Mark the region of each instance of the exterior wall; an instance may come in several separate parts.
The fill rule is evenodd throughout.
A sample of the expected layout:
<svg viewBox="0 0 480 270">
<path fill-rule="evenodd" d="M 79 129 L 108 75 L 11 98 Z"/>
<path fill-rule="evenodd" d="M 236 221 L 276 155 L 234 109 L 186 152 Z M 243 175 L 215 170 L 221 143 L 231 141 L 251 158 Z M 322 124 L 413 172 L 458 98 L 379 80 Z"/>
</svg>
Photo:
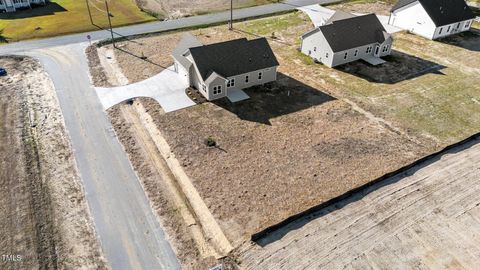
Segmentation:
<svg viewBox="0 0 480 270">
<path fill-rule="evenodd" d="M 439 27 L 436 28 L 434 32 L 433 39 L 441 38 L 444 37 L 456 34 L 461 32 L 468 31 L 469 31 L 473 22 L 473 20 L 468 20 L 464 21 Z"/>
<path fill-rule="evenodd" d="M 186 80 L 190 81 L 189 74 L 189 73 L 185 68 L 184 66 L 180 64 L 177 60 L 174 60 L 174 63 L 175 71 Z"/>
<path fill-rule="evenodd" d="M 264 69 L 250 72 L 226 78 L 229 80 L 234 79 L 235 81 L 234 86 L 227 87 L 227 91 L 233 89 L 243 89 L 258 85 L 261 85 L 269 82 L 276 81 L 277 75 L 277 67 L 270 68 Z M 262 72 L 262 76 L 261 79 L 258 79 L 259 72 Z M 246 82 L 246 76 L 248 76 L 248 82 Z"/>
<path fill-rule="evenodd" d="M 206 85 L 207 90 L 206 97 L 209 100 L 213 100 L 221 98 L 226 96 L 227 94 L 227 86 L 226 88 L 227 83 L 225 79 L 221 77 L 218 76 Z M 214 87 L 218 86 L 216 87 L 221 86 L 221 88 L 222 92 L 219 94 L 214 94 Z"/>
<path fill-rule="evenodd" d="M 309 56 L 318 61 L 323 63 L 325 65 L 331 67 L 333 60 L 333 52 L 330 46 L 326 40 L 322 32 L 319 31 L 315 33 L 303 39 L 302 38 L 301 51 L 302 53 Z"/>
<path fill-rule="evenodd" d="M 386 56 L 391 54 L 392 38 L 381 44 L 372 44 L 335 53 L 333 57 L 333 61 L 331 67 L 333 67 L 351 62 L 359 60 L 363 58 L 372 57 L 381 57 Z M 379 51 L 378 55 L 375 55 L 376 47 L 379 47 Z M 371 52 L 367 53 L 367 48 L 371 46 Z M 388 45 L 388 48 L 384 53 L 383 48 Z M 358 50 L 357 56 L 355 56 L 355 51 Z M 344 59 L 346 53 L 348 53 L 346 59 Z"/>
<path fill-rule="evenodd" d="M 190 86 L 194 87 L 208 99 L 208 93 L 206 89 L 206 86 L 195 64 L 191 65 L 191 69 L 189 72 L 190 82 Z M 190 60 L 193 64 L 194 63 L 194 61 L 191 55 L 187 55 L 186 58 Z M 204 91 L 203 86 L 205 86 L 205 90 Z"/>
<path fill-rule="evenodd" d="M 419 2 L 416 2 L 395 11 L 391 14 L 389 20 L 389 24 L 407 30 L 411 32 L 432 40 L 436 27 L 434 23 L 429 16 L 425 10 Z"/>
</svg>

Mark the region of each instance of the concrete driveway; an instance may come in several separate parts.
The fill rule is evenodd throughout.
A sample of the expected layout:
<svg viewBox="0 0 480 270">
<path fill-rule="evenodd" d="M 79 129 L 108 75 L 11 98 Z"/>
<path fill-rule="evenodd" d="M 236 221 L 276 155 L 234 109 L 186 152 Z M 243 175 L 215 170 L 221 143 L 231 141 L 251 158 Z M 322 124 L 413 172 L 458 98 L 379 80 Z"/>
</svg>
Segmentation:
<svg viewBox="0 0 480 270">
<path fill-rule="evenodd" d="M 304 12 L 308 15 L 315 27 L 323 26 L 327 20 L 335 13 L 335 10 L 330 9 L 323 7 L 318 4 L 313 5 L 305 6 L 297 8 L 299 10 Z M 401 31 L 402 29 L 392 26 L 388 24 L 389 17 L 382 15 L 377 15 L 377 16 L 387 32 L 389 33 L 393 33 Z M 359 13 L 352 13 L 355 15 L 363 15 L 365 14 Z"/>
<path fill-rule="evenodd" d="M 155 99 L 161 106 L 165 112 L 169 112 L 181 109 L 195 105 L 195 104 L 185 93 L 185 89 L 189 86 L 187 80 L 174 71 L 174 67 L 172 66 L 153 77 L 140 82 L 128 85 L 110 88 L 96 87 L 95 89 L 104 109 L 106 110 L 111 107 L 124 101 L 137 97 L 149 97 Z"/>
</svg>

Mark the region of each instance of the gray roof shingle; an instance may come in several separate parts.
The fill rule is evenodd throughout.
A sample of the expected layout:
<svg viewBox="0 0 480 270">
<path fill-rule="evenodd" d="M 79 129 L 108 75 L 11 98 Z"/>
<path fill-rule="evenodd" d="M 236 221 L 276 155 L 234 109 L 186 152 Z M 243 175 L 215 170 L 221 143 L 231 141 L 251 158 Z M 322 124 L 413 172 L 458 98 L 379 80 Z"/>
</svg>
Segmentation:
<svg viewBox="0 0 480 270">
<path fill-rule="evenodd" d="M 245 38 L 213 44 L 190 48 L 190 52 L 193 58 L 203 80 L 206 80 L 211 73 L 215 72 L 226 78 L 232 76 L 246 73 L 257 70 L 278 66 L 279 64 L 270 46 L 265 38 L 260 38 L 252 40 L 248 40 Z"/>
<path fill-rule="evenodd" d="M 184 34 L 183 34 L 181 39 L 177 45 L 174 49 L 172 53 L 173 58 L 177 60 L 180 64 L 188 70 L 189 67 L 192 63 L 182 55 L 190 48 L 193 47 L 202 46 L 203 44 L 199 41 L 190 33 L 186 33 Z"/>
<path fill-rule="evenodd" d="M 390 36 L 386 31 L 375 14 L 367 14 L 369 15 L 357 16 L 340 20 L 336 20 L 331 23 L 319 27 L 333 51 L 333 52 L 337 52 L 346 50 L 375 43 L 382 43 Z"/>
</svg>

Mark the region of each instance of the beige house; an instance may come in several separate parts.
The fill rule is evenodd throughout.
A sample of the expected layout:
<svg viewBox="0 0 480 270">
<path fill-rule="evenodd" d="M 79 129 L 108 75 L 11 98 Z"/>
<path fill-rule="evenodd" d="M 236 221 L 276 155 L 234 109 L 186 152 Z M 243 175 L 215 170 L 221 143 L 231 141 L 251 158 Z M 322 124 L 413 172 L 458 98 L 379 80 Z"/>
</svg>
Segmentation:
<svg viewBox="0 0 480 270">
<path fill-rule="evenodd" d="M 0 12 L 14 12 L 19 8 L 31 8 L 32 3 L 33 4 L 45 4 L 47 0 L 0 0 Z"/>
<path fill-rule="evenodd" d="M 311 57 L 316 61 L 320 62 L 329 67 L 333 67 L 362 59 L 374 65 L 380 64 L 384 62 L 381 58 L 390 54 L 393 40 L 392 36 L 386 31 L 376 15 L 372 14 L 357 16 L 341 11 L 337 11 L 325 24 L 314 29 L 308 32 L 302 36 L 301 52 Z"/>
<path fill-rule="evenodd" d="M 251 40 L 244 38 L 218 43 L 207 45 L 203 45 L 190 34 L 185 34 L 172 53 L 174 60 L 175 71 L 184 77 L 189 82 L 190 86 L 195 87 L 208 100 L 213 100 L 225 97 L 231 92 L 251 87 L 257 85 L 261 85 L 276 80 L 277 76 L 277 68 L 279 64 L 266 39 L 262 38 Z"/>
</svg>

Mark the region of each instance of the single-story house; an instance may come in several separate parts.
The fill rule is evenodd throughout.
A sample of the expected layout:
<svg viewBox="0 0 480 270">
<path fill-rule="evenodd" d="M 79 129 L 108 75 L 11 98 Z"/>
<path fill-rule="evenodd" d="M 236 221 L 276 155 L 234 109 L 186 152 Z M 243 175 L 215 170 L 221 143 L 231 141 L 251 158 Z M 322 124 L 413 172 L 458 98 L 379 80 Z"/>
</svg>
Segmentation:
<svg viewBox="0 0 480 270">
<path fill-rule="evenodd" d="M 308 32 L 302 36 L 301 52 L 307 55 L 329 67 L 333 67 L 361 59 L 373 64 L 379 64 L 385 62 L 379 58 L 390 54 L 393 40 L 392 36 L 387 32 L 375 14 L 371 14 L 358 16 L 337 10 L 325 24 L 314 29 Z"/>
<path fill-rule="evenodd" d="M 464 0 L 399 0 L 392 8 L 389 20 L 389 24 L 406 30 L 429 39 L 436 39 L 469 30 L 475 17 L 473 13 Z"/>
<path fill-rule="evenodd" d="M 270 46 L 265 38 L 261 38 L 250 40 L 244 38 L 218 43 L 207 45 L 203 45 L 192 35 L 188 33 L 184 35 L 172 54 L 174 62 L 175 71 L 184 76 L 191 86 L 196 88 L 204 95 L 207 100 L 213 100 L 226 97 L 229 91 L 241 89 L 263 84 L 276 80 L 277 74 L 277 68 L 279 64 Z"/>
<path fill-rule="evenodd" d="M 14 12 L 19 8 L 31 8 L 31 4 L 45 4 L 47 0 L 0 0 L 0 12 Z"/>
</svg>

